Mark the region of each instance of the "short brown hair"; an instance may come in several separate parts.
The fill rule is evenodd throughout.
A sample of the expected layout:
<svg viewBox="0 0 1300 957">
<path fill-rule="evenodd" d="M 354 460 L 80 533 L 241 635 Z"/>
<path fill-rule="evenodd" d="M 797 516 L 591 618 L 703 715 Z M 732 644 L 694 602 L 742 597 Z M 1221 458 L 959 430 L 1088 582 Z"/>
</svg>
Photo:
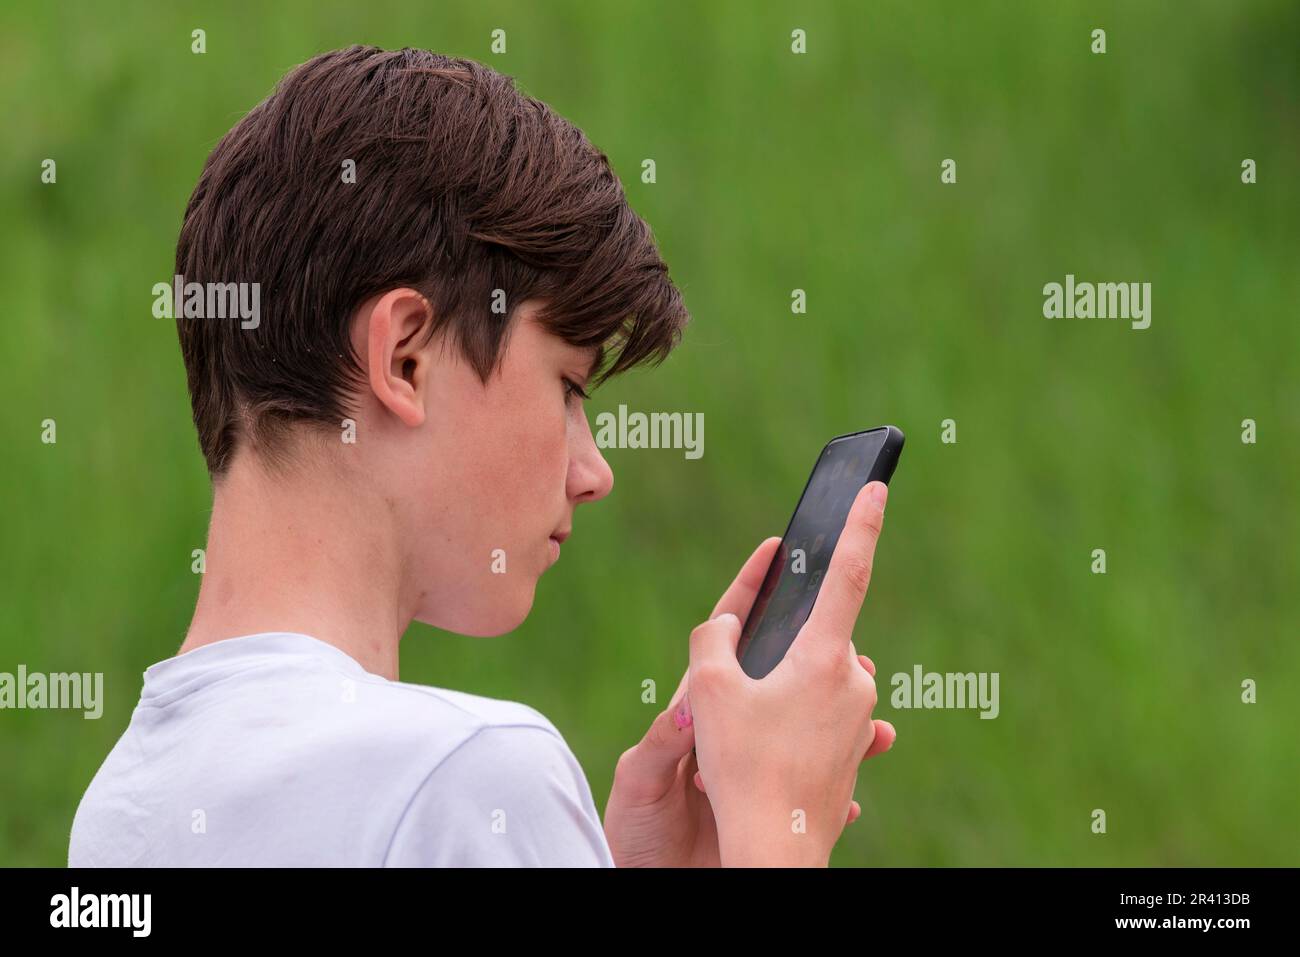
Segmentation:
<svg viewBox="0 0 1300 957">
<path fill-rule="evenodd" d="M 476 62 L 417 50 L 357 46 L 316 56 L 285 75 L 275 91 L 226 134 L 211 153 L 189 202 L 176 249 L 176 271 L 188 283 L 259 283 L 260 319 L 253 329 L 235 321 L 176 317 L 200 445 L 212 476 L 223 474 L 239 441 L 274 457 L 288 423 L 309 422 L 337 428 L 364 373 L 351 345 L 349 322 L 357 307 L 372 295 L 406 285 L 423 293 L 434 310 L 434 333 L 442 327 L 485 383 L 496 366 L 518 302 L 543 299 L 542 326 L 576 346 L 598 348 L 596 383 L 642 362 L 659 363 L 675 346 L 689 317 L 645 222 L 632 211 L 605 154 L 545 104 L 516 90 L 513 79 Z M 494 290 L 504 290 L 507 313 L 492 312 Z M 347 160 L 355 164 L 354 184 L 343 176 Z"/>
</svg>

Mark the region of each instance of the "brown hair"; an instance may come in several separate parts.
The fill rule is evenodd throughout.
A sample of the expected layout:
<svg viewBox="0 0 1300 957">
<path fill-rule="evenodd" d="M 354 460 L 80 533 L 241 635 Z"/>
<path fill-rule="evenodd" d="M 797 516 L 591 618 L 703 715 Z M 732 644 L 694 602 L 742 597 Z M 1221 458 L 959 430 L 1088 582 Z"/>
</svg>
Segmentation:
<svg viewBox="0 0 1300 957">
<path fill-rule="evenodd" d="M 260 317 L 255 327 L 223 319 L 176 317 L 195 423 L 211 475 L 223 474 L 241 440 L 274 459 L 288 424 L 300 421 L 338 427 L 364 377 L 349 335 L 350 318 L 366 298 L 405 285 L 421 292 L 434 309 L 432 334 L 442 327 L 485 383 L 496 367 L 516 304 L 535 296 L 545 302 L 539 318 L 544 328 L 576 346 L 600 349 L 593 385 L 646 360 L 656 365 L 674 348 L 689 317 L 647 226 L 631 209 L 604 153 L 545 104 L 516 90 L 512 79 L 476 62 L 420 51 L 356 46 L 318 56 L 287 73 L 274 92 L 226 134 L 211 153 L 187 207 L 176 250 L 176 271 L 188 283 L 259 283 Z M 507 314 L 492 312 L 494 290 L 505 291 Z M 355 184 L 343 181 L 346 160 L 355 162 Z"/>
</svg>

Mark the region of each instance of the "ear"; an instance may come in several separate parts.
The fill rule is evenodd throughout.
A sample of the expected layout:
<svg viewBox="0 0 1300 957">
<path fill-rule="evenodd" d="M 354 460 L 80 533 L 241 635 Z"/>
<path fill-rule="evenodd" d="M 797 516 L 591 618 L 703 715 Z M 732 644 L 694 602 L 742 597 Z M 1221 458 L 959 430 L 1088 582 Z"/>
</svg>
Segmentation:
<svg viewBox="0 0 1300 957">
<path fill-rule="evenodd" d="M 366 339 L 366 368 L 368 385 L 378 401 L 407 426 L 416 427 L 423 423 L 426 412 L 424 404 L 430 361 L 425 345 L 425 330 L 433 318 L 430 305 L 421 294 L 411 288 L 399 288 L 383 294 L 371 308 Z"/>
</svg>

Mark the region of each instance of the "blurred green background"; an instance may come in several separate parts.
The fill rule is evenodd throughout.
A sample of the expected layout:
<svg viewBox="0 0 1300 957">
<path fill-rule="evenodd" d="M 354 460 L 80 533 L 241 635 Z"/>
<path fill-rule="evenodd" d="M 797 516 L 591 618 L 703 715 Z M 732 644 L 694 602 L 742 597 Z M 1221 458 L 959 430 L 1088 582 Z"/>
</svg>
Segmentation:
<svg viewBox="0 0 1300 957">
<path fill-rule="evenodd" d="M 834 865 L 1297 865 L 1300 549 L 1295 493 L 1300 460 L 1300 7 L 1290 2 L 710 4 L 684 3 L 47 4 L 21 0 L 0 11 L 0 100 L 7 127 L 0 163 L 0 347 L 4 355 L 0 671 L 104 671 L 105 713 L 0 711 L 0 864 L 61 866 L 79 797 L 129 719 L 145 666 L 176 653 L 198 592 L 190 552 L 203 544 L 210 502 L 172 322 L 151 318 L 152 283 L 168 279 L 182 211 L 209 149 L 290 68 L 320 51 L 359 42 L 430 49 L 485 61 L 576 123 L 608 154 L 638 212 L 651 223 L 694 318 L 683 345 L 663 367 L 612 379 L 587 408 L 704 412 L 705 456 L 692 462 L 678 450 L 609 450 L 615 493 L 580 513 L 563 561 L 543 578 L 532 617 L 511 636 L 472 640 L 416 625 L 403 643 L 402 679 L 525 701 L 552 718 L 579 757 L 603 810 L 616 761 L 670 697 L 687 663 L 687 637 L 761 538 L 782 532 L 816 455 L 829 436 L 890 422 L 908 434 L 856 647 L 878 663 L 879 709 L 900 731 L 894 751 L 863 766 L 857 796 L 865 811 L 836 847 Z M 972 711 L 895 711 L 887 700 L 890 674 L 925 670 L 1000 672 L 1001 716 L 989 722 Z M 1152 325 L 1042 318 L 1043 284 L 1079 280 L 1152 282 Z M 1108 574 L 1091 574 L 1092 549 L 1107 549 Z M 40 443 L 42 419 L 57 420 L 58 444 Z M 1108 834 L 1090 832 L 1092 808 L 1108 812 Z M 57 185 L 40 184 L 44 158 L 57 159 Z M 640 702 L 644 679 L 658 681 L 659 705 Z M 1258 162 L 1258 184 L 1241 184 L 1242 159 Z M 790 313 L 794 288 L 808 291 L 807 315 Z M 939 183 L 944 158 L 957 160 L 957 184 Z M 1242 419 L 1257 420 L 1258 444 L 1242 444 Z M 489 52 L 494 28 L 507 30 L 507 54 Z M 207 30 L 207 53 L 190 53 L 192 29 Z M 1107 53 L 1090 53 L 1092 29 L 1107 30 Z M 956 420 L 957 444 L 940 442 L 941 420 Z M 1245 678 L 1258 682 L 1258 704 L 1240 702 Z M 807 31 L 807 54 L 790 52 L 794 28 Z M 641 183 L 642 159 L 657 161 L 657 183 Z"/>
</svg>

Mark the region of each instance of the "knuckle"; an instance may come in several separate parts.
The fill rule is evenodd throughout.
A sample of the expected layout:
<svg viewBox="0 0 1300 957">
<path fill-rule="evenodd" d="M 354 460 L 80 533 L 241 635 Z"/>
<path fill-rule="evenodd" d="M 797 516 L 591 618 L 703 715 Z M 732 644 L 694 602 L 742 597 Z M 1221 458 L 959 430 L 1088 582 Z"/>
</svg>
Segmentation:
<svg viewBox="0 0 1300 957">
<path fill-rule="evenodd" d="M 854 590 L 860 592 L 865 592 L 869 586 L 873 567 L 873 560 L 870 555 L 858 554 L 853 554 L 845 557 L 841 564 L 841 571 L 845 579 Z"/>
<path fill-rule="evenodd" d="M 829 643 L 821 642 L 815 642 L 813 646 L 805 651 L 803 655 L 804 661 L 803 665 L 816 680 L 833 683 L 843 674 L 841 656 L 832 650 Z"/>
<path fill-rule="evenodd" d="M 879 537 L 883 527 L 884 511 L 878 505 L 868 500 L 867 504 L 860 509 L 856 517 L 856 523 L 859 528 L 867 533 L 869 539 L 873 541 Z"/>
<path fill-rule="evenodd" d="M 864 730 L 865 734 L 864 746 L 863 751 L 869 749 L 874 742 L 877 732 L 875 721 L 868 716 L 865 722 Z"/>
<path fill-rule="evenodd" d="M 862 693 L 868 713 L 873 710 L 878 701 L 878 687 L 873 677 L 864 670 L 862 675 L 866 680 L 863 684 L 863 689 Z"/>
<path fill-rule="evenodd" d="M 634 746 L 623 751 L 616 763 L 614 771 L 614 780 L 617 781 L 626 778 L 635 759 L 635 746 Z"/>
<path fill-rule="evenodd" d="M 657 737 L 661 735 L 666 726 L 670 725 L 673 721 L 674 702 L 670 701 L 667 706 L 660 710 L 655 719 L 651 724 L 647 737 Z"/>
<path fill-rule="evenodd" d="M 707 692 L 720 686 L 726 681 L 727 671 L 720 663 L 709 661 L 701 664 L 691 672 L 690 682 L 693 693 Z"/>
</svg>

